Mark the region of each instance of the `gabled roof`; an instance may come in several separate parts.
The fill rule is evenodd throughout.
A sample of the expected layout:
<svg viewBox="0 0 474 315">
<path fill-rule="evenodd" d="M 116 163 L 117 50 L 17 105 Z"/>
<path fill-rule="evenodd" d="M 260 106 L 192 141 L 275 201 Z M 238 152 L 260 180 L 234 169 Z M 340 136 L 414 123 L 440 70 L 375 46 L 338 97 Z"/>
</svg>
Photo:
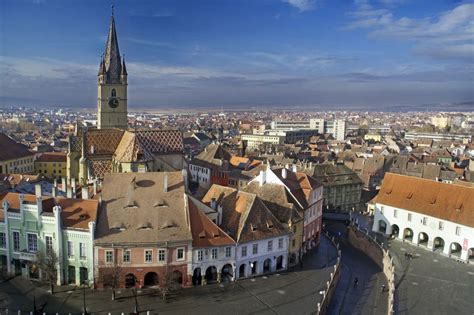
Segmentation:
<svg viewBox="0 0 474 315">
<path fill-rule="evenodd" d="M 34 155 L 34 153 L 30 152 L 26 146 L 22 144 L 17 142 L 5 134 L 0 132 L 0 161 L 6 161 L 25 157 Z"/>
<path fill-rule="evenodd" d="M 150 161 L 153 160 L 153 155 L 149 151 L 138 138 L 137 134 L 129 131 L 125 131 L 119 144 L 115 152 L 115 160 L 119 162 L 125 162 L 129 163 L 134 162 Z"/>
<path fill-rule="evenodd" d="M 251 182 L 242 190 L 257 195 L 262 200 L 266 206 L 275 216 L 281 223 L 297 222 L 303 219 L 292 202 L 292 198 L 289 196 L 285 186 L 275 184 L 265 183 L 261 186 L 259 182 Z"/>
<path fill-rule="evenodd" d="M 310 206 L 309 202 L 310 196 L 311 191 L 323 185 L 317 181 L 304 173 L 300 172 L 294 172 L 290 170 L 286 169 L 286 178 L 283 177 L 283 168 L 273 169 L 273 171 L 276 175 L 288 188 L 303 208 L 306 208 Z"/>
<path fill-rule="evenodd" d="M 265 205 L 256 195 L 237 190 L 233 188 L 217 185 L 213 185 L 203 198 L 203 202 L 209 205 L 214 198 L 218 205 L 222 206 L 223 210 L 222 223 L 220 227 L 225 231 L 237 242 L 246 242 L 283 235 L 289 232 L 281 225 L 279 221 Z"/>
<path fill-rule="evenodd" d="M 391 173 L 386 173 L 382 186 L 374 202 L 381 204 L 415 212 L 427 215 L 467 226 L 474 227 L 474 188 L 466 187 L 454 184 L 449 184 L 413 177 L 400 175 Z"/>
<path fill-rule="evenodd" d="M 217 144 L 210 144 L 200 153 L 195 157 L 195 161 L 196 160 L 213 164 L 218 165 L 220 160 L 224 160 L 229 161 L 232 157 L 232 155 L 226 150 L 221 146 Z"/>
<path fill-rule="evenodd" d="M 219 246 L 232 245 L 236 242 L 213 222 L 196 206 L 195 201 L 188 197 L 189 214 L 191 225 L 191 231 L 193 239 L 193 247 L 208 247 Z"/>
</svg>

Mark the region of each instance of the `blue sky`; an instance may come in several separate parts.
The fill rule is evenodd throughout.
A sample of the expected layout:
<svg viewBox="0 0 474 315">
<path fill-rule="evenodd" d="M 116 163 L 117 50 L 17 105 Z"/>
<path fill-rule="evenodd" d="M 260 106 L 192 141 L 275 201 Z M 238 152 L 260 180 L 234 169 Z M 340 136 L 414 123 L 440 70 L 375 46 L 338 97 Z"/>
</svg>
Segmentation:
<svg viewBox="0 0 474 315">
<path fill-rule="evenodd" d="M 188 1 L 114 0 L 115 12 L 120 48 L 126 59 L 129 73 L 129 108 L 204 107 L 275 106 L 291 108 L 295 106 L 340 108 L 359 107 L 381 107 L 474 101 L 474 1 L 436 0 L 211 0 Z M 0 0 L 0 105 L 57 105 L 95 108 L 96 104 L 96 80 L 99 58 L 103 51 L 110 19 L 110 1 L 92 0 L 75 1 L 29 0 Z"/>
</svg>

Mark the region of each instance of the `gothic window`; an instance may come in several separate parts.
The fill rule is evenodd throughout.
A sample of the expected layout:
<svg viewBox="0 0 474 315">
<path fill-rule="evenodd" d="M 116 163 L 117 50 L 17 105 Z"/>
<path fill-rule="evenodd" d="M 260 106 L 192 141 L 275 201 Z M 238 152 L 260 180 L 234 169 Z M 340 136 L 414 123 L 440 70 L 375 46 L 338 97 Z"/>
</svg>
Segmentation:
<svg viewBox="0 0 474 315">
<path fill-rule="evenodd" d="M 116 90 L 114 89 L 112 89 L 111 93 L 111 97 L 116 97 Z"/>
</svg>

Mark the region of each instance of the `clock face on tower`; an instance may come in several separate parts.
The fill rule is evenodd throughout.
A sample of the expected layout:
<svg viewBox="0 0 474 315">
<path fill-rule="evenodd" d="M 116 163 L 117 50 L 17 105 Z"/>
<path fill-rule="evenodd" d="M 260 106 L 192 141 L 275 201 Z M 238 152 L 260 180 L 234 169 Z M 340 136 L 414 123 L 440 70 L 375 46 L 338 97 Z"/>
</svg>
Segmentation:
<svg viewBox="0 0 474 315">
<path fill-rule="evenodd" d="M 110 98 L 108 103 L 111 108 L 117 108 L 119 105 L 119 100 L 116 98 Z"/>
</svg>

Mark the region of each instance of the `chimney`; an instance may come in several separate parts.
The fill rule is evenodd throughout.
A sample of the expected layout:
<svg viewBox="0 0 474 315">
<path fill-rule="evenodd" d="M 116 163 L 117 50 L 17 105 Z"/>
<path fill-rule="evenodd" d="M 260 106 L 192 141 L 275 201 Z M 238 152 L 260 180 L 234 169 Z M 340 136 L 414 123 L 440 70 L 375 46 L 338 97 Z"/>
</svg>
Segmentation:
<svg viewBox="0 0 474 315">
<path fill-rule="evenodd" d="M 66 192 L 67 190 L 66 178 L 64 177 L 61 178 L 61 183 L 62 187 L 61 188 L 63 192 Z"/>
<path fill-rule="evenodd" d="M 260 178 L 259 183 L 260 181 L 260 186 L 263 186 L 266 182 L 266 171 L 260 171 Z"/>
<path fill-rule="evenodd" d="M 215 198 L 211 198 L 210 207 L 215 210 L 217 209 L 217 203 Z"/>
<path fill-rule="evenodd" d="M 185 191 L 189 190 L 188 189 L 188 174 L 186 169 L 183 169 L 182 171 L 182 175 L 185 188 Z"/>
<path fill-rule="evenodd" d="M 289 163 L 285 164 L 285 169 L 289 169 L 287 170 L 291 169 L 289 168 L 289 164 L 287 164 Z"/>
<path fill-rule="evenodd" d="M 89 191 L 88 186 L 83 186 L 81 191 L 81 195 L 82 199 L 89 199 Z"/>
<path fill-rule="evenodd" d="M 218 211 L 217 218 L 217 224 L 220 226 L 222 223 L 222 215 L 223 209 L 221 205 L 218 205 L 217 208 L 217 213 Z"/>
<path fill-rule="evenodd" d="M 58 187 L 54 186 L 52 188 L 52 197 L 55 198 L 57 197 L 57 188 Z"/>
<path fill-rule="evenodd" d="M 41 197 L 42 195 L 42 191 L 41 184 L 37 183 L 36 185 L 35 183 L 35 193 L 36 197 Z"/>
<path fill-rule="evenodd" d="M 295 174 L 297 171 L 297 166 L 298 165 L 294 164 L 292 166 L 292 170 Z"/>
<path fill-rule="evenodd" d="M 93 183 L 93 195 L 95 196 L 97 193 L 97 180 L 98 179 L 94 178 Z"/>
<path fill-rule="evenodd" d="M 73 198 L 76 198 L 76 192 L 77 194 L 76 188 L 77 190 L 76 183 L 76 179 L 74 178 L 71 179 L 71 184 L 72 194 Z"/>
<path fill-rule="evenodd" d="M 284 168 L 282 170 L 282 176 L 285 180 L 287 177 L 287 170 L 288 169 Z"/>
<path fill-rule="evenodd" d="M 166 192 L 164 193 L 168 192 L 168 174 L 166 173 L 164 173 L 163 186 L 163 192 Z"/>
</svg>

